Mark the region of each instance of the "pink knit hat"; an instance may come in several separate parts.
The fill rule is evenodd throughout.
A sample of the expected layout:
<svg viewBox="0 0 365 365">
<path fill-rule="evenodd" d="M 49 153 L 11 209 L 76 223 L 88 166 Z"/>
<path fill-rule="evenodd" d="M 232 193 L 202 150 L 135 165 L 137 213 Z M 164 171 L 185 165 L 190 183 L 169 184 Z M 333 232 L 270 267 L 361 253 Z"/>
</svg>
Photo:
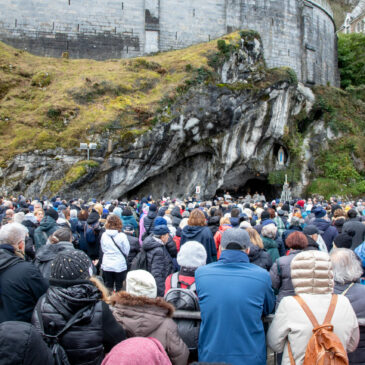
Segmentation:
<svg viewBox="0 0 365 365">
<path fill-rule="evenodd" d="M 153 338 L 134 337 L 121 342 L 113 348 L 103 361 L 101 365 L 171 365 L 171 362 L 162 345 L 157 339 Z"/>
</svg>

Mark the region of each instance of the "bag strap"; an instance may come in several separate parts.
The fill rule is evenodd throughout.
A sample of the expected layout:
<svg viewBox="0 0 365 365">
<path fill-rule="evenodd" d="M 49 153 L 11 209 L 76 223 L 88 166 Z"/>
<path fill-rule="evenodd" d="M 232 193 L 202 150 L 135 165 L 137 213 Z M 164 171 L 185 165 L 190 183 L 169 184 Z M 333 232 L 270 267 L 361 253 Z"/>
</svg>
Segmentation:
<svg viewBox="0 0 365 365">
<path fill-rule="evenodd" d="M 288 354 L 290 362 L 290 365 L 295 365 L 295 361 L 292 351 L 289 340 L 287 343 L 288 344 L 287 348 L 288 346 Z"/>
<path fill-rule="evenodd" d="M 338 298 L 338 295 L 333 294 L 332 297 L 328 311 L 324 321 L 323 324 L 330 324 L 335 310 Z"/>
<path fill-rule="evenodd" d="M 147 230 L 146 231 L 147 235 L 149 235 L 151 228 L 152 227 L 154 223 L 154 219 L 153 219 L 150 224 Z"/>
<path fill-rule="evenodd" d="M 122 250 L 116 243 L 113 237 L 111 235 L 110 237 L 117 248 L 123 256 L 127 264 L 127 258 L 123 251 Z"/>
<path fill-rule="evenodd" d="M 299 296 L 294 296 L 293 298 L 298 302 L 310 320 L 314 328 L 319 326 L 319 325 L 317 320 L 308 306 L 303 299 Z"/>
<path fill-rule="evenodd" d="M 350 284 L 341 294 L 341 295 L 346 296 L 347 293 L 350 289 L 355 283 L 354 282 Z"/>
<path fill-rule="evenodd" d="M 175 288 L 179 287 L 179 282 L 178 277 L 179 273 L 177 272 L 172 274 L 170 284 L 170 288 Z"/>
</svg>

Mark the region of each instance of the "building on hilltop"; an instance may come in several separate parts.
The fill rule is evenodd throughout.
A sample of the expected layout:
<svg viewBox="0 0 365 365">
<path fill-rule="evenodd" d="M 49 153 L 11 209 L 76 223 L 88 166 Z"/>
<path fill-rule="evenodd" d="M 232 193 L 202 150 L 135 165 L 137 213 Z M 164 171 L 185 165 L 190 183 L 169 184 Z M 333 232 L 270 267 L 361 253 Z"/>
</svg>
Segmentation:
<svg viewBox="0 0 365 365">
<path fill-rule="evenodd" d="M 347 34 L 354 33 L 365 33 L 365 0 L 361 0 L 351 13 L 347 13 L 344 23 L 338 31 L 338 32 Z"/>
<path fill-rule="evenodd" d="M 326 0 L 187 0 L 183 2 L 179 0 L 61 0 L 56 1 L 42 0 L 0 0 L 0 40 L 15 47 L 27 50 L 38 55 L 54 57 L 60 57 L 66 50 L 71 58 L 88 58 L 100 60 L 112 58 L 134 57 L 156 52 L 182 48 L 198 43 L 212 40 L 237 29 L 252 29 L 258 31 L 262 38 L 266 60 L 268 67 L 288 66 L 295 70 L 299 80 L 307 84 L 329 84 L 337 86 L 339 82 L 337 63 L 336 37 L 332 11 Z"/>
</svg>

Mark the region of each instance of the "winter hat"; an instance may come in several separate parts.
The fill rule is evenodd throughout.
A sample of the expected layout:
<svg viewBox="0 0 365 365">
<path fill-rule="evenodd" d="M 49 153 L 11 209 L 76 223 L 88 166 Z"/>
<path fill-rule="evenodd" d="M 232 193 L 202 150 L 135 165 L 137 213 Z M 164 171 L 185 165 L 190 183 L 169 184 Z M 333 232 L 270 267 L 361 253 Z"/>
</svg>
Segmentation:
<svg viewBox="0 0 365 365">
<path fill-rule="evenodd" d="M 92 211 L 89 215 L 87 221 L 88 224 L 93 224 L 99 221 L 100 220 L 100 216 L 97 211 L 92 210 Z"/>
<path fill-rule="evenodd" d="M 203 245 L 196 241 L 189 241 L 182 245 L 179 252 L 177 256 L 177 262 L 181 267 L 196 268 L 202 266 L 206 264 L 207 254 L 205 249 Z"/>
<path fill-rule="evenodd" d="M 165 219 L 161 217 L 157 217 L 154 221 L 154 225 L 155 227 L 161 225 L 167 225 L 167 223 L 166 219 Z"/>
<path fill-rule="evenodd" d="M 162 345 L 156 338 L 150 337 L 134 337 L 123 341 L 116 345 L 103 360 L 102 365 L 146 365 L 144 364 L 153 365 L 171 365 L 171 362 Z"/>
<path fill-rule="evenodd" d="M 237 228 L 230 228 L 223 232 L 221 239 L 221 245 L 222 249 L 227 249 L 229 245 L 235 245 L 237 248 L 237 244 L 241 249 L 246 249 L 252 247 L 252 243 L 251 243 L 249 235 L 245 230 Z"/>
<path fill-rule="evenodd" d="M 158 215 L 159 217 L 163 217 L 164 216 L 167 209 L 166 207 L 161 207 L 158 211 Z"/>
<path fill-rule="evenodd" d="M 153 234 L 156 236 L 161 236 L 165 234 L 170 233 L 169 229 L 167 225 L 156 225 L 158 226 L 154 226 L 153 230 Z"/>
<path fill-rule="evenodd" d="M 56 222 L 58 218 L 58 214 L 56 210 L 52 208 L 48 208 L 45 212 L 45 216 L 49 216 L 55 220 Z"/>
<path fill-rule="evenodd" d="M 62 286 L 62 284 L 67 284 L 70 282 L 83 282 L 88 279 L 93 275 L 92 263 L 88 256 L 83 251 L 74 249 L 76 250 L 66 250 L 59 253 L 53 261 L 51 265 L 50 282 L 52 285 L 56 285 Z"/>
<path fill-rule="evenodd" d="M 296 204 L 302 208 L 304 208 L 305 202 L 304 200 L 299 200 Z"/>
<path fill-rule="evenodd" d="M 156 204 L 151 204 L 149 207 L 149 211 L 157 212 L 157 208 Z"/>
<path fill-rule="evenodd" d="M 315 218 L 320 218 L 324 217 L 327 213 L 326 212 L 322 207 L 319 206 L 314 208 L 313 207 L 312 212 L 315 216 Z"/>
<path fill-rule="evenodd" d="M 314 225 L 307 225 L 307 226 L 303 228 L 303 233 L 306 235 L 311 235 L 309 236 L 316 234 L 323 234 L 324 232 L 320 230 Z"/>
<path fill-rule="evenodd" d="M 19 212 L 17 213 L 16 214 L 15 212 L 14 217 L 13 221 L 17 223 L 22 223 L 24 219 L 25 215 L 24 212 Z"/>
<path fill-rule="evenodd" d="M 353 236 L 355 236 L 356 232 L 352 230 L 349 230 L 349 231 L 342 233 L 336 236 L 334 240 L 334 244 L 335 244 L 337 248 L 346 248 L 351 249 Z"/>
<path fill-rule="evenodd" d="M 156 282 L 152 274 L 147 271 L 143 270 L 135 270 L 128 272 L 126 280 L 126 291 L 130 294 L 138 296 L 144 296 L 150 298 L 157 298 L 157 287 Z"/>
<path fill-rule="evenodd" d="M 117 215 L 120 219 L 122 214 L 122 209 L 120 207 L 116 207 L 113 211 L 113 214 Z"/>
<path fill-rule="evenodd" d="M 182 218 L 189 218 L 190 213 L 188 211 L 184 211 L 182 214 Z"/>
<path fill-rule="evenodd" d="M 267 211 L 263 211 L 261 214 L 261 221 L 263 221 L 270 218 L 270 213 Z"/>
</svg>

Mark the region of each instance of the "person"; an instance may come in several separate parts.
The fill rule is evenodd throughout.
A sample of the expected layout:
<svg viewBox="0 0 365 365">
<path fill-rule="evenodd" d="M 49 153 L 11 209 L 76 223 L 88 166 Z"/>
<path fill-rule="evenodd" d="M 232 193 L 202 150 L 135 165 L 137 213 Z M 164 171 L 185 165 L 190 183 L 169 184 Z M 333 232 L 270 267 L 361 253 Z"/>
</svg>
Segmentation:
<svg viewBox="0 0 365 365">
<path fill-rule="evenodd" d="M 36 250 L 47 243 L 48 237 L 54 233 L 59 227 L 56 222 L 57 222 L 58 218 L 58 214 L 56 210 L 52 208 L 48 208 L 45 213 L 45 216 L 40 223 L 40 226 L 35 230 L 34 235 L 34 240 L 35 248 Z"/>
<path fill-rule="evenodd" d="M 138 230 L 138 224 L 132 213 L 131 209 L 127 206 L 128 207 L 123 208 L 121 218 L 123 225 L 124 226 L 128 224 L 132 224 L 134 228 L 134 231 L 137 232 Z"/>
<path fill-rule="evenodd" d="M 330 257 L 332 264 L 335 284 L 334 293 L 346 296 L 349 300 L 356 314 L 360 329 L 360 338 L 359 345 L 355 351 L 348 354 L 350 365 L 361 364 L 365 364 L 365 294 L 365 286 L 360 284 L 359 281 L 362 275 L 362 266 L 360 261 L 352 250 L 344 248 L 333 249 L 330 255 Z"/>
<path fill-rule="evenodd" d="M 130 248 L 127 260 L 127 266 L 129 270 L 133 260 L 137 255 L 140 251 L 141 248 L 138 237 L 135 236 L 134 227 L 133 225 L 129 224 L 122 226 L 123 231 L 126 235 L 129 242 Z"/>
<path fill-rule="evenodd" d="M 345 224 L 346 220 L 346 214 L 343 210 L 343 209 L 339 207 L 333 211 L 332 223 L 333 226 L 337 229 L 338 233 L 342 233 L 343 225 Z M 331 209 L 333 210 L 333 208 Z"/>
<path fill-rule="evenodd" d="M 359 220 L 356 209 L 351 209 L 347 212 L 348 220 L 343 226 L 343 232 L 354 231 L 355 231 L 355 235 L 352 240 L 352 245 L 351 249 L 353 250 L 363 242 L 365 241 L 365 224 L 364 224 L 360 221 Z"/>
<path fill-rule="evenodd" d="M 40 271 L 45 279 L 49 279 L 50 275 L 52 262 L 58 254 L 60 252 L 66 250 L 73 250 L 74 248 L 71 242 L 73 237 L 72 232 L 69 228 L 64 228 L 59 229 L 52 234 L 49 239 L 50 244 L 45 245 L 39 248 L 37 252 L 35 257 L 34 264 Z"/>
<path fill-rule="evenodd" d="M 215 233 L 214 237 L 214 241 L 216 246 L 217 254 L 219 251 L 222 233 L 226 230 L 232 228 L 233 228 L 229 217 L 223 217 L 220 219 L 220 223 L 219 230 Z"/>
<path fill-rule="evenodd" d="M 333 248 L 344 248 L 351 249 L 353 242 L 353 237 L 354 237 L 356 233 L 352 230 L 348 230 L 348 231 L 338 234 L 334 240 L 333 244 Z"/>
<path fill-rule="evenodd" d="M 151 204 L 148 208 L 147 214 L 141 217 L 139 224 L 140 227 L 139 232 L 139 237 L 141 245 L 143 241 L 147 236 L 149 236 L 150 235 L 153 229 L 154 225 L 154 220 L 156 219 L 157 215 L 157 208 L 156 204 Z"/>
<path fill-rule="evenodd" d="M 256 230 L 251 227 L 244 228 L 248 233 L 252 244 L 249 255 L 250 263 L 257 265 L 266 270 L 269 271 L 272 265 L 272 261 L 271 257 L 268 252 L 265 251 L 263 242 L 260 236 Z"/>
<path fill-rule="evenodd" d="M 99 264 L 100 249 L 101 241 L 102 234 L 104 233 L 104 229 L 101 225 L 99 213 L 96 210 L 92 209 L 88 216 L 84 230 L 87 249 L 87 255 L 92 259 L 95 264 Z"/>
<path fill-rule="evenodd" d="M 286 240 L 289 251 L 288 255 L 280 257 L 273 265 L 270 270 L 270 275 L 272 282 L 272 286 L 278 293 L 276 301 L 276 308 L 282 299 L 286 296 L 295 294 L 291 278 L 291 269 L 290 265 L 295 256 L 304 250 L 308 247 L 308 241 L 305 235 L 301 232 L 295 231 L 288 236 Z"/>
<path fill-rule="evenodd" d="M 126 292 L 122 291 L 114 294 L 111 298 L 111 302 L 113 307 L 113 313 L 116 319 L 126 330 L 128 337 L 153 337 L 160 341 L 163 347 L 166 351 L 173 365 L 186 365 L 188 360 L 189 352 L 187 347 L 178 334 L 177 326 L 171 317 L 174 311 L 174 307 L 161 298 L 157 298 L 157 288 L 155 279 L 149 272 L 142 270 L 136 270 L 128 273 L 126 283 Z"/>
<path fill-rule="evenodd" d="M 165 280 L 174 270 L 172 261 L 172 257 L 169 251 L 174 249 L 176 254 L 176 247 L 174 241 L 170 239 L 169 229 L 166 224 L 160 224 L 153 227 L 152 234 L 146 238 L 143 242 L 142 248 L 146 251 L 148 271 L 152 274 L 156 281 L 157 287 L 157 295 L 161 297 L 164 295 L 165 289 Z M 160 220 L 164 220 L 163 218 L 159 218 Z"/>
<path fill-rule="evenodd" d="M 201 243 L 205 247 L 207 254 L 207 264 L 216 261 L 217 256 L 217 252 L 215 244 L 211 230 L 206 226 L 206 219 L 204 214 L 201 210 L 196 208 L 191 213 L 188 219 L 188 225 L 183 228 L 181 237 L 181 241 L 180 248 L 186 241 L 197 241 Z"/>
<path fill-rule="evenodd" d="M 277 235 L 277 228 L 274 223 L 270 223 L 269 224 L 270 220 L 267 221 L 268 224 L 264 224 L 261 230 L 261 236 L 265 250 L 267 251 L 271 258 L 273 263 L 280 257 L 278 246 L 278 242 L 275 239 Z"/>
<path fill-rule="evenodd" d="M 28 232 L 28 236 L 26 238 L 25 246 L 25 250 L 26 258 L 32 261 L 35 257 L 34 238 L 34 234 L 35 230 L 38 226 L 39 225 L 37 220 L 33 214 L 28 212 L 25 216 L 23 222 L 22 220 L 22 225 L 23 225 L 27 228 Z"/>
<path fill-rule="evenodd" d="M 85 252 L 86 254 L 87 250 L 87 244 L 85 236 L 86 226 L 88 217 L 88 213 L 87 209 L 81 209 L 78 213 L 78 220 L 76 230 L 78 234 L 79 238 L 79 249 Z"/>
<path fill-rule="evenodd" d="M 206 264 L 206 259 L 207 255 L 204 246 L 200 243 L 196 241 L 187 241 L 181 248 L 177 256 L 177 262 L 180 267 L 180 271 L 176 273 L 170 275 L 166 278 L 165 285 L 165 295 L 172 288 L 179 288 L 186 289 L 193 285 L 195 281 L 195 272 L 197 268 Z M 173 275 L 177 276 L 176 277 L 176 282 L 174 286 L 173 279 Z"/>
<path fill-rule="evenodd" d="M 308 225 L 304 227 L 303 232 L 306 236 L 308 241 L 308 249 L 318 249 L 324 252 L 328 252 L 327 247 L 321 236 L 322 231 L 321 231 L 314 225 Z"/>
<path fill-rule="evenodd" d="M 74 324 L 60 337 L 59 342 L 66 352 L 69 362 L 74 365 L 86 365 L 100 364 L 106 352 L 110 351 L 112 347 L 126 338 L 124 329 L 117 322 L 105 301 L 107 297 L 107 290 L 92 274 L 93 270 L 92 263 L 88 256 L 82 250 L 69 250 L 60 252 L 54 260 L 51 269 L 50 286 L 45 295 L 39 300 L 33 314 L 32 323 L 40 333 L 44 332 L 45 335 L 54 335 L 62 330 L 70 319 L 77 313 L 81 311 L 82 315 L 82 321 Z"/>
<path fill-rule="evenodd" d="M 42 338 L 40 334 L 34 326 L 28 323 L 17 321 L 8 321 L 0 324 L 0 361 L 1 365 L 37 365 L 41 364 L 50 365 L 54 365 L 54 360 L 52 352 Z"/>
<path fill-rule="evenodd" d="M 232 228 L 223 233 L 221 242 L 222 252 L 219 261 L 198 268 L 195 274 L 196 284 L 202 319 L 199 338 L 199 362 L 224 362 L 233 365 L 266 365 L 266 342 L 263 324 L 261 320 L 262 316 L 268 315 L 274 310 L 275 298 L 271 285 L 270 273 L 256 265 L 249 263 L 248 255 L 252 245 L 248 234 L 245 230 Z"/>
<path fill-rule="evenodd" d="M 128 263 L 127 259 L 129 254 L 130 248 L 129 242 L 126 234 L 122 232 L 122 227 L 123 225 L 121 219 L 113 214 L 108 216 L 105 226 L 106 230 L 102 235 L 101 240 L 101 249 L 103 254 L 101 266 L 106 287 L 111 291 L 115 290 L 118 291 L 123 288 L 123 284 L 127 274 L 127 267 Z"/>
<path fill-rule="evenodd" d="M 314 225 L 321 231 L 323 232 L 321 235 L 327 247 L 329 253 L 332 248 L 333 241 L 338 234 L 338 233 L 337 229 L 333 226 L 332 226 L 330 221 L 327 218 L 327 214 L 325 210 L 320 206 L 318 206 L 312 209 L 312 213 L 314 213 L 315 217 L 315 218 L 312 223 Z"/>
<path fill-rule="evenodd" d="M 34 215 L 38 222 L 40 225 L 40 223 L 44 217 L 44 212 L 42 208 L 34 210 Z"/>
<path fill-rule="evenodd" d="M 11 223 L 3 226 L 0 230 L 0 322 L 11 321 L 19 321 L 30 322 L 32 313 L 37 301 L 46 291 L 48 287 L 48 283 L 42 276 L 39 270 L 30 262 L 24 261 L 25 242 L 27 230 L 24 226 L 18 223 Z"/>
<path fill-rule="evenodd" d="M 182 217 L 180 212 L 180 208 L 177 204 L 171 211 L 172 220 L 172 224 L 176 229 L 178 228 L 180 223 L 182 219 Z"/>
<path fill-rule="evenodd" d="M 153 338 L 133 337 L 135 338 L 130 338 L 116 345 L 112 350 L 105 358 L 102 363 L 102 365 L 131 365 L 129 364 L 138 365 L 171 365 L 171 362 L 162 345 L 157 339 Z"/>
<path fill-rule="evenodd" d="M 295 294 L 301 298 L 307 305 L 320 325 L 322 324 L 328 311 L 332 297 L 334 284 L 332 266 L 329 256 L 326 252 L 312 250 L 302 252 L 295 256 L 291 264 L 291 273 L 292 283 L 295 290 Z M 282 364 L 291 364 L 288 353 L 288 343 L 289 341 L 293 357 L 296 365 L 299 365 L 303 363 L 307 345 L 313 333 L 313 325 L 297 300 L 292 296 L 285 296 L 281 301 L 267 335 L 268 344 L 271 349 L 278 353 L 283 352 L 283 357 Z M 337 302 L 333 316 L 330 322 L 333 326 L 333 331 L 339 338 L 346 351 L 351 352 L 355 350 L 358 344 L 359 338 L 359 330 L 356 316 L 348 299 L 344 296 L 337 296 Z"/>
</svg>

